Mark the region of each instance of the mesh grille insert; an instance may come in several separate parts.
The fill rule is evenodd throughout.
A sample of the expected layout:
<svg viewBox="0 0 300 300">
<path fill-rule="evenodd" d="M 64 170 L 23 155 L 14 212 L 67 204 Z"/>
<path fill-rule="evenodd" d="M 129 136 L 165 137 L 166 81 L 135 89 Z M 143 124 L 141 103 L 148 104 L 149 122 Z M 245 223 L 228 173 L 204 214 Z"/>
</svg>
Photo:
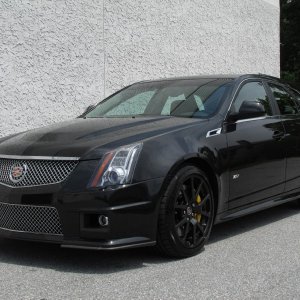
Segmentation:
<svg viewBox="0 0 300 300">
<path fill-rule="evenodd" d="M 28 160 L 10 159 L 0 158 L 0 183 L 14 187 L 23 187 L 45 185 L 59 183 L 63 181 L 68 177 L 78 164 L 78 161 L 50 160 Z M 26 168 L 26 173 L 19 182 L 15 182 L 11 180 L 12 169 L 15 165 L 24 167 L 24 171 Z"/>
<path fill-rule="evenodd" d="M 61 235 L 62 231 L 61 225 L 58 213 L 56 208 L 52 207 L 42 206 L 20 205 L 10 204 L 4 203 L 0 203 L 0 228 L 24 232 Z"/>
</svg>

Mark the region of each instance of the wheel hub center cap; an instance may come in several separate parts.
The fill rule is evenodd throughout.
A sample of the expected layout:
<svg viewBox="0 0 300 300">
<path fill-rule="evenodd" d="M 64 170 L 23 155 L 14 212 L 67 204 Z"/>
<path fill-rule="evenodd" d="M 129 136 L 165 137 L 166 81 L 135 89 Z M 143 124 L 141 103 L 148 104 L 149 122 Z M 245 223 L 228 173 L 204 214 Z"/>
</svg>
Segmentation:
<svg viewBox="0 0 300 300">
<path fill-rule="evenodd" d="M 187 207 L 187 210 L 186 211 L 188 216 L 192 215 L 192 208 L 191 207 Z"/>
</svg>

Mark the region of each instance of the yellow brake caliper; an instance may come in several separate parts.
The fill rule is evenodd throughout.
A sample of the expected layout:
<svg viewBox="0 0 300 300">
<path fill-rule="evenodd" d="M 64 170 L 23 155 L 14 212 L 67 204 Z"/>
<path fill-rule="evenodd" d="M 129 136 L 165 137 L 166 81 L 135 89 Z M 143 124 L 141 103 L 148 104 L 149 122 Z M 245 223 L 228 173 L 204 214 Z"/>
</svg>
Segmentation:
<svg viewBox="0 0 300 300">
<path fill-rule="evenodd" d="M 200 223 L 202 215 L 199 213 L 196 214 L 196 219 L 198 223 Z M 200 204 L 202 199 L 201 198 L 199 194 L 196 199 L 197 204 Z"/>
</svg>

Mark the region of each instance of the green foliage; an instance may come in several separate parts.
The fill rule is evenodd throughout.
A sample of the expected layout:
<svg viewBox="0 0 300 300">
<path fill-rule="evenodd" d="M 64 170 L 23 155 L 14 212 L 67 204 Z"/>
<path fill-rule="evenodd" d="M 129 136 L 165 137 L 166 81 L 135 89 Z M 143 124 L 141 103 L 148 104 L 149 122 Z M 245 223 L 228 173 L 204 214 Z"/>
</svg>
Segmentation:
<svg viewBox="0 0 300 300">
<path fill-rule="evenodd" d="M 281 63 L 282 77 L 286 80 L 292 82 L 300 82 L 300 0 L 280 0 L 281 8 Z"/>
</svg>

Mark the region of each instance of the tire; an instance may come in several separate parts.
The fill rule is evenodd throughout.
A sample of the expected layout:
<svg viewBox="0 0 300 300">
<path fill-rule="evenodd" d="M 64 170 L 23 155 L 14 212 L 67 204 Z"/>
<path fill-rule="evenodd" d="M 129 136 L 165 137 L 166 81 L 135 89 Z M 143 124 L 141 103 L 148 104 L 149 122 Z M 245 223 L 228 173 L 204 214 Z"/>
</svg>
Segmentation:
<svg viewBox="0 0 300 300">
<path fill-rule="evenodd" d="M 195 166 L 190 165 L 186 165 L 179 170 L 171 179 L 165 192 L 161 200 L 158 220 L 157 247 L 162 254 L 173 258 L 184 258 L 196 255 L 202 250 L 210 235 L 214 219 L 215 210 L 214 207 L 214 200 L 211 186 L 205 173 Z"/>
</svg>

